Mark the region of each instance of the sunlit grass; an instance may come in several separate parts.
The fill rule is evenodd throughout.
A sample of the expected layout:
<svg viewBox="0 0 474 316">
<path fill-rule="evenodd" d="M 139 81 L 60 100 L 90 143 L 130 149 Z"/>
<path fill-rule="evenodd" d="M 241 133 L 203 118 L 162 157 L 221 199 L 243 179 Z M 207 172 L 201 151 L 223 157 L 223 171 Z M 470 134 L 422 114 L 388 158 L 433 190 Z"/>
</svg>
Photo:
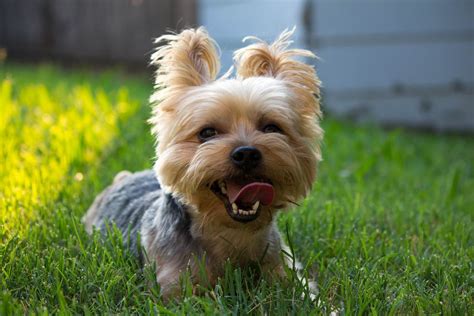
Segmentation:
<svg viewBox="0 0 474 316">
<path fill-rule="evenodd" d="M 140 268 L 139 262 L 122 247 L 119 233 L 102 240 L 99 235 L 88 236 L 79 220 L 93 199 L 112 179 L 117 172 L 124 169 L 135 171 L 152 167 L 153 143 L 146 121 L 150 111 L 147 101 L 151 89 L 150 78 L 129 77 L 118 71 L 97 72 L 60 69 L 56 67 L 8 65 L 0 69 L 1 90 L 0 97 L 0 213 L 3 220 L 0 227 L 0 315 L 28 313 L 93 314 L 260 314 L 275 315 L 327 313 L 331 305 L 342 309 L 348 315 L 387 314 L 413 314 L 474 315 L 474 138 L 470 136 L 436 135 L 394 130 L 388 131 L 372 126 L 359 126 L 326 118 L 323 124 L 326 132 L 323 149 L 324 157 L 313 193 L 294 210 L 279 217 L 279 224 L 310 276 L 318 280 L 321 306 L 301 297 L 304 288 L 294 279 L 287 284 L 270 284 L 262 280 L 256 283 L 248 270 L 229 269 L 216 287 L 202 296 L 194 296 L 188 282 L 183 288 L 184 297 L 168 304 L 162 302 L 152 271 Z"/>
<path fill-rule="evenodd" d="M 99 84 L 92 87 L 88 82 L 74 79 L 66 75 L 56 81 L 62 74 L 53 68 L 44 66 L 27 81 L 20 72 L 18 80 L 16 70 L 4 69 L 0 74 L 0 143 L 0 184 L 0 224 L 4 232 L 15 232 L 21 235 L 31 222 L 39 217 L 39 211 L 54 202 L 65 185 L 72 185 L 71 178 L 81 182 L 87 170 L 81 170 L 78 166 L 88 166 L 97 164 L 104 151 L 118 135 L 118 122 L 127 118 L 136 112 L 141 103 L 129 96 L 128 88 L 124 86 L 107 92 Z M 53 85 L 48 86 L 53 79 Z"/>
</svg>

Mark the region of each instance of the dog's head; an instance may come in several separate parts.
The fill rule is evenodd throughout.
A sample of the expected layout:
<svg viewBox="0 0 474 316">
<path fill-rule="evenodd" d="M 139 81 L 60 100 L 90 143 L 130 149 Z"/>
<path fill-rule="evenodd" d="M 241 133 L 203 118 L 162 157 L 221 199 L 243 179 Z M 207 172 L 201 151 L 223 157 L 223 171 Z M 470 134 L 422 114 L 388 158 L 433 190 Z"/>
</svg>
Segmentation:
<svg viewBox="0 0 474 316">
<path fill-rule="evenodd" d="M 256 43 L 236 51 L 234 57 L 237 74 L 235 78 L 224 77 L 216 80 L 219 69 L 219 62 L 215 44 L 203 28 L 186 30 L 179 34 L 162 36 L 157 41 L 167 41 L 152 55 L 152 64 L 157 65 L 156 90 L 151 99 L 155 107 L 150 121 L 157 139 L 157 158 L 155 170 L 164 189 L 183 201 L 204 217 L 231 227 L 242 225 L 259 227 L 271 221 L 275 211 L 297 201 L 308 193 L 316 176 L 316 169 L 320 156 L 319 143 L 322 137 L 322 131 L 318 123 L 320 115 L 319 96 L 319 81 L 312 67 L 293 57 L 315 57 L 307 50 L 288 49 L 292 32 L 286 31 L 271 45 L 254 38 Z"/>
</svg>

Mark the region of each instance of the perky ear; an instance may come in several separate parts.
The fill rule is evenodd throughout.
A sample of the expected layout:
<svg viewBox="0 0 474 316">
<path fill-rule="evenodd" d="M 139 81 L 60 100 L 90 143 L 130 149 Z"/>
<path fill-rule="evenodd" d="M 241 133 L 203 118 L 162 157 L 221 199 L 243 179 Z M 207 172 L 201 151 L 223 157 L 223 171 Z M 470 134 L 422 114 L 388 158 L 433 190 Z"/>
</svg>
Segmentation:
<svg viewBox="0 0 474 316">
<path fill-rule="evenodd" d="M 197 29 L 187 29 L 178 34 L 170 34 L 164 35 L 156 39 L 155 43 L 159 44 L 166 43 L 157 48 L 151 57 L 151 64 L 157 67 L 155 84 L 157 88 L 161 89 L 178 90 L 184 88 L 201 85 L 214 80 L 219 71 L 220 65 L 217 50 L 217 46 L 212 38 L 211 39 L 205 29 L 201 27 Z"/>
<path fill-rule="evenodd" d="M 291 30 L 286 30 L 282 32 L 275 42 L 269 44 L 259 38 L 253 37 L 247 37 L 242 41 L 252 40 L 257 42 L 234 52 L 234 61 L 238 77 L 243 78 L 263 76 L 273 77 L 284 81 L 294 91 L 302 106 L 301 110 L 306 114 L 310 114 L 320 116 L 319 98 L 320 82 L 313 67 L 295 59 L 295 57 L 304 57 L 317 58 L 312 52 L 302 49 L 289 49 L 288 47 L 293 43 L 290 39 L 294 32 L 295 28 Z"/>
</svg>

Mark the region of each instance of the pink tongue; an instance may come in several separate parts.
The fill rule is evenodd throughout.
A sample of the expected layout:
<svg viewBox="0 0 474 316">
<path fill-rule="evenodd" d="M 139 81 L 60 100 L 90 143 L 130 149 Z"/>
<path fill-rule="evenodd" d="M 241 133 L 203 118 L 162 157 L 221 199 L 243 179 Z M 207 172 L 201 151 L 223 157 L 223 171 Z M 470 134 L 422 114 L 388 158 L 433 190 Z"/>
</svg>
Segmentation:
<svg viewBox="0 0 474 316">
<path fill-rule="evenodd" d="M 268 205 L 272 203 L 274 196 L 274 191 L 273 186 L 267 183 L 255 182 L 248 184 L 243 187 L 237 184 L 231 182 L 227 182 L 227 194 L 229 198 L 230 203 L 238 202 L 240 204 L 246 204 L 253 205 L 258 199 L 262 205 Z"/>
</svg>

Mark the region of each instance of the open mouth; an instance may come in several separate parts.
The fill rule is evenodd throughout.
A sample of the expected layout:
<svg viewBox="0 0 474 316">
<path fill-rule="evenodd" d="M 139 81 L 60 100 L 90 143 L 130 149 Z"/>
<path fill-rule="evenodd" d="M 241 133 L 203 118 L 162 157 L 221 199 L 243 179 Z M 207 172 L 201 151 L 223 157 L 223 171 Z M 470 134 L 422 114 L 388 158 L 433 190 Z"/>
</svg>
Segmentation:
<svg viewBox="0 0 474 316">
<path fill-rule="evenodd" d="M 213 183 L 210 188 L 223 202 L 230 217 L 235 220 L 243 223 L 253 221 L 259 216 L 261 208 L 272 203 L 274 196 L 274 189 L 270 181 L 262 178 L 255 178 L 253 179 L 236 179 L 220 180 Z"/>
</svg>

